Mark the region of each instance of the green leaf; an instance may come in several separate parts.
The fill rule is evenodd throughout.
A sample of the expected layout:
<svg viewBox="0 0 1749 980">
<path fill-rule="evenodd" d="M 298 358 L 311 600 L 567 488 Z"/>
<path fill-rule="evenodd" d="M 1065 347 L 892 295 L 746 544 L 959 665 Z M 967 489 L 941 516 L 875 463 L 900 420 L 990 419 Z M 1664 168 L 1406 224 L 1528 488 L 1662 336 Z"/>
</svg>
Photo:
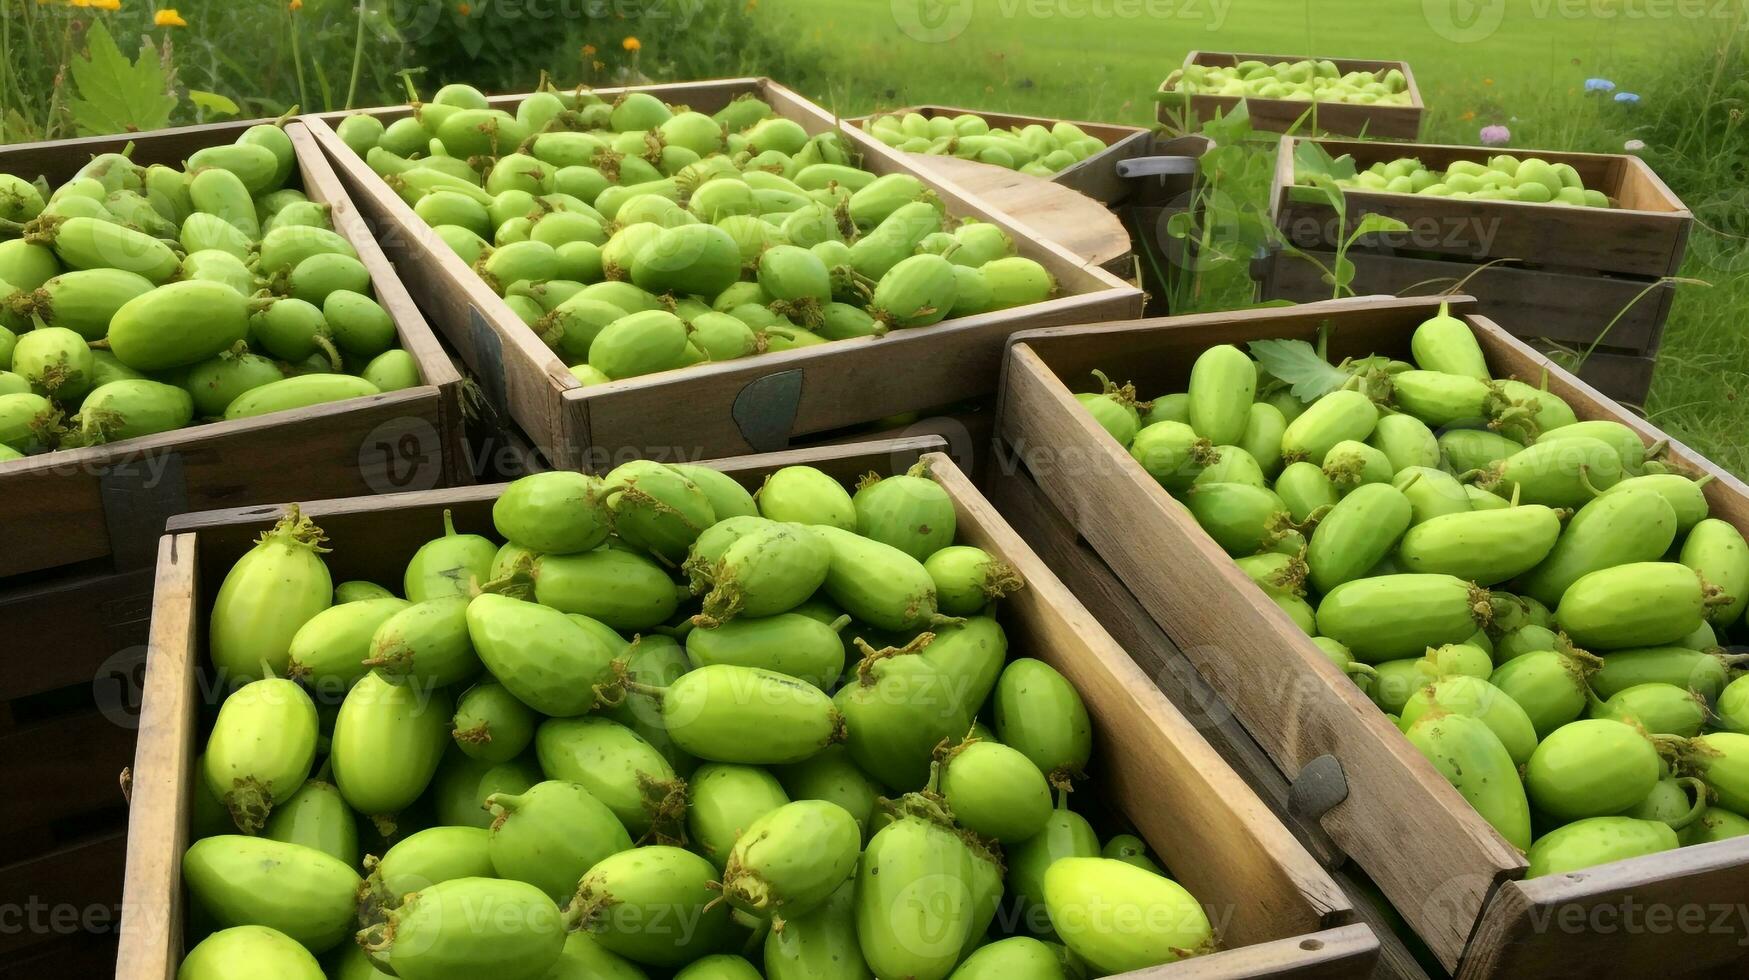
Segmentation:
<svg viewBox="0 0 1749 980">
<path fill-rule="evenodd" d="M 1172 214 L 1168 219 L 1166 229 L 1168 236 L 1177 239 L 1186 239 L 1194 230 L 1194 220 L 1190 211 L 1180 211 Z"/>
<path fill-rule="evenodd" d="M 238 116 L 242 109 L 235 101 L 221 94 L 191 89 L 188 93 L 190 101 L 210 115 L 222 117 Z"/>
<path fill-rule="evenodd" d="M 149 44 L 142 44 L 138 60 L 131 62 L 119 49 L 102 21 L 94 21 L 87 33 L 87 55 L 83 58 L 74 57 L 70 67 L 78 97 L 70 100 L 69 107 L 79 135 L 100 135 L 151 130 L 166 127 L 177 100 L 167 92 L 168 84 L 156 50 Z"/>
<path fill-rule="evenodd" d="M 1302 141 L 1296 144 L 1294 151 L 1295 181 L 1302 181 L 1321 176 L 1335 181 L 1352 179 L 1356 172 L 1354 159 L 1348 153 L 1333 159 L 1322 145 L 1311 141 Z"/>
<path fill-rule="evenodd" d="M 1357 226 L 1349 239 L 1351 243 L 1365 235 L 1376 233 L 1406 232 L 1410 229 L 1406 223 L 1398 219 L 1376 213 L 1368 212 L 1362 216 Z"/>
<path fill-rule="evenodd" d="M 1247 347 L 1268 374 L 1290 385 L 1292 393 L 1303 402 L 1309 403 L 1324 395 L 1341 388 L 1349 379 L 1349 373 L 1330 364 L 1307 341 L 1271 339 L 1250 342 Z"/>
</svg>

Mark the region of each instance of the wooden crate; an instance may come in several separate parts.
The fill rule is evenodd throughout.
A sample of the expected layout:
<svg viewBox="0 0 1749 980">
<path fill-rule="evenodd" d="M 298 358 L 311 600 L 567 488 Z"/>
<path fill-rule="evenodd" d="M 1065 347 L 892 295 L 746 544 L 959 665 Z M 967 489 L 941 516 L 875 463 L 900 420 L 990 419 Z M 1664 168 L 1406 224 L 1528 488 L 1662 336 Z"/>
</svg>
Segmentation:
<svg viewBox="0 0 1749 980">
<path fill-rule="evenodd" d="M 1715 917 L 1698 926 L 1645 926 L 1644 912 L 1683 922 L 1749 881 L 1749 837 L 1691 848 L 1526 882 L 1524 857 L 1489 826 L 1356 688 L 1074 400 L 1070 391 L 1088 389 L 1092 367 L 1113 367 L 1149 394 L 1183 389 L 1194 357 L 1210 345 L 1266 338 L 1313 338 L 1322 323 L 1332 323 L 1331 357 L 1372 353 L 1406 356 L 1412 329 L 1433 313 L 1436 300 L 1365 297 L 1303 306 L 1029 332 L 1013 341 L 999 407 L 998 432 L 1053 502 L 1127 585 L 1290 780 L 1331 777 L 1336 762 L 1347 793 L 1320 821 L 1333 842 L 1371 876 L 1447 969 L 1462 977 L 1648 975 L 1672 968 L 1717 971 L 1749 963 L 1749 924 Z M 1667 437 L 1477 314 L 1469 297 L 1456 297 L 1452 308 L 1471 325 L 1496 376 L 1542 379 L 1583 418 L 1612 418 L 1639 431 L 1648 444 Z M 1705 489 L 1715 515 L 1749 529 L 1749 487 L 1673 441 L 1672 459 L 1715 478 Z"/>
<path fill-rule="evenodd" d="M 1227 951 L 1138 974 L 1152 980 L 1255 977 L 1348 977 L 1367 970 L 1376 954 L 1376 941 L 1365 926 L 1349 923 L 1349 903 L 1328 877 L 1011 530 L 945 455 L 930 454 L 934 477 L 955 499 L 961 538 L 996 553 L 1019 568 L 1028 586 L 1004 606 L 1005 622 L 1020 647 L 1062 670 L 1087 701 L 1096 730 L 1098 784 L 1172 867 L 1176 877 L 1224 919 Z M 282 511 L 276 506 L 190 515 L 176 521 L 161 545 L 158 596 L 131 818 L 121 977 L 158 979 L 173 977 L 182 949 L 180 858 L 187 842 L 186 812 L 204 635 L 205 610 L 226 569 Z M 463 530 L 490 530 L 490 506 L 502 487 L 488 486 L 399 496 L 315 502 L 303 506 L 331 537 L 330 565 L 339 576 L 392 579 L 445 507 Z M 894 472 L 943 444 L 923 439 L 770 454 L 711 463 L 752 486 L 778 466 L 809 462 L 843 479 L 871 470 Z"/>
<path fill-rule="evenodd" d="M 1654 359 L 1678 286 L 1669 283 L 1647 291 L 1646 279 L 1521 268 L 1509 263 L 1483 268 L 1474 263 L 1374 254 L 1350 254 L 1357 271 L 1352 287 L 1356 294 L 1431 295 L 1463 282 L 1462 291 L 1478 300 L 1478 311 L 1545 351 L 1560 347 L 1582 352 L 1591 346 L 1606 325 L 1615 322 L 1577 374 L 1612 399 L 1643 406 L 1650 387 Z M 1322 281 L 1320 269 L 1304 259 L 1278 250 L 1255 267 L 1262 298 L 1309 302 L 1329 299 L 1332 287 Z M 1312 256 L 1326 268 L 1333 267 L 1334 253 L 1313 251 Z"/>
<path fill-rule="evenodd" d="M 1145 154 L 1149 143 L 1149 129 L 1134 126 L 1067 120 L 1089 135 L 1098 138 L 1107 144 L 1107 148 L 1045 178 L 1105 204 L 1116 204 L 1129 192 L 1127 182 L 1116 175 L 1116 162 Z M 859 128 L 878 117 L 916 112 L 929 118 L 970 113 L 981 116 L 994 128 L 1022 128 L 1029 125 L 1041 125 L 1047 129 L 1059 119 L 928 104 L 909 106 L 850 118 L 844 121 Z"/>
<path fill-rule="evenodd" d="M 480 381 L 489 402 L 518 423 L 555 467 L 600 470 L 634 456 L 697 459 L 782 449 L 793 439 L 994 391 L 1004 341 L 1019 328 L 1139 315 L 1142 294 L 1107 272 L 1086 266 L 1027 227 L 950 184 L 920 173 L 955 215 L 974 216 L 1005 227 L 1026 255 L 1043 263 L 1061 285 L 1062 295 L 1045 303 L 950 321 L 940 325 L 726 362 L 712 363 L 588 387 L 579 386 L 563 362 L 337 136 L 332 126 L 344 113 L 305 119 L 335 163 L 411 289 Z M 767 78 L 749 78 L 639 87 L 668 101 L 710 112 L 742 93 L 754 93 L 813 134 L 839 130 L 874 173 L 917 172 L 909 155 L 892 150 Z M 407 106 L 368 110 L 387 122 L 410 114 Z M 514 107 L 522 97 L 504 95 L 493 104 Z"/>
<path fill-rule="evenodd" d="M 1242 102 L 1246 103 L 1253 129 L 1280 132 L 1323 133 L 1408 141 L 1418 140 L 1425 106 L 1408 62 L 1336 58 L 1326 59 L 1313 56 L 1213 52 L 1191 50 L 1182 65 L 1232 66 L 1249 59 L 1273 64 L 1280 61 L 1331 60 L 1341 72 L 1399 69 L 1407 81 L 1412 104 L 1406 106 L 1357 104 L 1336 102 L 1304 102 L 1289 100 L 1195 94 L 1188 97 L 1187 125 L 1232 111 Z M 1163 125 L 1174 125 L 1173 113 L 1186 103 L 1183 97 L 1160 103 L 1156 116 Z M 1161 91 L 1165 92 L 1177 73 L 1162 82 Z"/>
<path fill-rule="evenodd" d="M 1347 228 L 1352 229 L 1362 214 L 1374 213 L 1404 221 L 1410 232 L 1372 236 L 1349 252 L 1393 254 L 1410 249 L 1436 257 L 1477 263 L 1511 257 L 1532 268 L 1656 279 L 1679 271 L 1693 216 L 1645 162 L 1632 155 L 1572 153 L 1512 148 L 1511 155 L 1573 165 L 1587 188 L 1605 192 L 1616 206 L 1608 209 L 1508 201 L 1462 199 L 1346 188 Z M 1271 217 L 1286 239 L 1299 249 L 1335 249 L 1339 232 L 1335 213 L 1314 189 L 1296 187 L 1294 154 L 1300 138 L 1282 137 L 1271 193 Z M 1504 151 L 1487 147 L 1313 139 L 1332 157 L 1351 155 L 1359 168 L 1413 156 L 1431 169 L 1443 169 L 1460 159 L 1482 163 Z"/>
<path fill-rule="evenodd" d="M 401 345 L 414 356 L 427 383 L 414 388 L 248 419 L 215 422 L 93 448 L 58 451 L 0 464 L 0 512 L 9 547 L 0 550 L 0 588 L 42 585 L 40 574 L 25 581 L 9 578 L 89 561 L 84 571 L 121 572 L 149 566 L 167 516 L 185 511 L 277 500 L 303 493 L 333 496 L 452 484 L 459 468 L 460 378 L 343 190 L 330 165 L 300 124 L 286 127 L 298 149 L 301 186 L 311 198 L 332 205 L 335 227 L 352 243 L 370 270 L 378 297 L 395 321 Z M 131 144 L 134 162 L 178 165 L 197 148 L 232 140 L 246 124 L 224 125 L 0 148 L 0 171 L 64 182 L 94 153 L 118 151 Z"/>
</svg>

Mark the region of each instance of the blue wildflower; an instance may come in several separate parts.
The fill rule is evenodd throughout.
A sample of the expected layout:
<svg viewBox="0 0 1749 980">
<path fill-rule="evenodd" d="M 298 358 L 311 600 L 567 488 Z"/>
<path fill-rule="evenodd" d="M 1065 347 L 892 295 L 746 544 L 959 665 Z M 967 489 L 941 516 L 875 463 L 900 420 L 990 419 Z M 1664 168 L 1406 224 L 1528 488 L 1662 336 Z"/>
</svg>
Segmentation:
<svg viewBox="0 0 1749 980">
<path fill-rule="evenodd" d="M 1640 102 L 1640 95 L 1630 92 L 1619 92 L 1614 95 L 1614 102 L 1625 104 L 1636 104 Z"/>
<path fill-rule="evenodd" d="M 1585 81 L 1584 86 L 1586 92 L 1608 92 L 1613 91 L 1616 87 L 1615 83 L 1609 80 L 1601 78 L 1590 78 Z"/>
</svg>

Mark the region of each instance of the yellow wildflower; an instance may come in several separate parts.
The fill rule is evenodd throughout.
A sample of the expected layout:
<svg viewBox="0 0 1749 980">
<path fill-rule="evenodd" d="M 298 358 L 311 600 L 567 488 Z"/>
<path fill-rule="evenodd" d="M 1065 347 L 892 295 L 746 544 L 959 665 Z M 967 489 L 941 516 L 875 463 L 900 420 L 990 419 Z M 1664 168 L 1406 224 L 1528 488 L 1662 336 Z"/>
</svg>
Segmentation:
<svg viewBox="0 0 1749 980">
<path fill-rule="evenodd" d="M 166 8 L 157 11 L 154 16 L 154 25 L 160 27 L 187 27 L 188 23 L 175 8 Z"/>
<path fill-rule="evenodd" d="M 625 51 L 635 53 L 641 50 L 641 42 L 634 36 L 627 36 L 622 42 L 622 47 Z"/>
</svg>

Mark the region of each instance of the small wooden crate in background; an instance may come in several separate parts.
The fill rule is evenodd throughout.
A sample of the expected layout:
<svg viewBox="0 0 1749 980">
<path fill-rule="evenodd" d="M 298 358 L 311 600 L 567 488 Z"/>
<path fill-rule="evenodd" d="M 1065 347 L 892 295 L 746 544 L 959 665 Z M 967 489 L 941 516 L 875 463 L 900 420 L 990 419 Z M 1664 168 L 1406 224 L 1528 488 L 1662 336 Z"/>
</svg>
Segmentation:
<svg viewBox="0 0 1749 980">
<path fill-rule="evenodd" d="M 839 131 L 873 173 L 917 173 L 957 216 L 971 216 L 1000 225 L 1013 236 L 1021 253 L 1042 263 L 1060 283 L 1061 295 L 1047 302 L 944 322 L 935 326 L 692 367 L 588 387 L 580 387 L 565 365 L 334 132 L 342 113 L 305 117 L 416 297 L 479 379 L 490 402 L 514 419 L 555 467 L 604 470 L 630 457 L 701 459 L 780 449 L 808 437 L 994 392 L 1004 339 L 1019 328 L 1139 315 L 1141 293 L 1100 268 L 1089 268 L 1021 223 L 950 184 L 918 172 L 909 155 L 896 152 L 769 79 L 748 78 L 637 87 L 668 101 L 710 113 L 743 93 L 756 95 L 812 134 Z M 367 110 L 387 123 L 410 114 L 408 106 Z M 513 109 L 523 96 L 502 96 L 492 104 Z M 601 89 L 597 93 L 610 98 L 622 89 Z"/>
<path fill-rule="evenodd" d="M 1643 160 L 1633 156 L 1422 144 L 1407 145 L 1318 140 L 1330 156 L 1352 155 L 1359 169 L 1403 157 L 1416 157 L 1433 170 L 1460 160 L 1484 161 L 1502 152 L 1573 165 L 1587 187 L 1607 194 L 1616 206 L 1609 209 L 1441 197 L 1344 188 L 1350 230 L 1364 213 L 1378 213 L 1407 223 L 1410 233 L 1372 236 L 1347 251 L 1356 269 L 1355 293 L 1432 293 L 1466 279 L 1463 290 L 1481 301 L 1480 311 L 1539 348 L 1585 351 L 1597 345 L 1579 374 L 1613 398 L 1643 404 L 1676 286 L 1653 284 L 1680 271 L 1693 218 L 1690 212 Z M 1332 268 L 1339 229 L 1335 213 L 1322 199 L 1296 190 L 1293 137 L 1282 138 L 1271 196 L 1271 219 L 1287 241 Z M 1279 252 L 1261 262 L 1262 298 L 1302 302 L 1329 298 L 1331 288 L 1311 262 Z M 1511 260 L 1482 270 L 1484 263 Z"/>
<path fill-rule="evenodd" d="M 1175 113 L 1183 115 L 1188 126 L 1231 111 L 1241 103 L 1245 103 L 1254 129 L 1278 132 L 1323 133 L 1391 140 L 1418 140 L 1425 109 L 1414 75 L 1407 62 L 1305 56 L 1189 51 L 1183 65 L 1232 66 L 1244 61 L 1291 62 L 1331 60 L 1342 73 L 1399 69 L 1406 79 L 1411 100 L 1407 106 L 1308 101 L 1194 94 L 1159 103 L 1158 118 L 1163 125 L 1176 125 Z M 1161 92 L 1169 91 L 1168 85 L 1177 77 L 1177 71 L 1161 84 Z"/>
<path fill-rule="evenodd" d="M 1435 311 L 1437 300 L 1364 297 L 1287 309 L 1268 309 L 1031 332 L 1015 337 L 1006 369 L 997 426 L 1009 459 L 1026 469 L 1060 513 L 1090 543 L 1291 782 L 1340 777 L 1345 795 L 1320 820 L 1331 841 L 1371 877 L 1449 971 L 1465 978 L 1643 976 L 1670 970 L 1726 971 L 1749 964 L 1749 928 L 1739 916 L 1661 932 L 1644 924 L 1648 907 L 1683 917 L 1740 903 L 1749 871 L 1749 837 L 1692 847 L 1557 876 L 1524 881 L 1525 859 L 1486 823 L 1357 688 L 1075 401 L 1071 392 L 1091 389 L 1093 367 L 1113 370 L 1149 395 L 1183 390 L 1194 358 L 1211 345 L 1277 338 L 1312 339 L 1330 323 L 1330 356 L 1408 355 L 1412 330 Z M 1649 445 L 1667 437 L 1478 315 L 1469 297 L 1455 297 L 1452 311 L 1469 322 L 1496 376 L 1542 379 L 1583 418 L 1613 419 L 1636 429 Z M 1749 488 L 1679 443 L 1669 443 L 1673 461 L 1714 477 L 1705 489 L 1714 515 L 1749 529 Z M 1622 918 L 1638 910 L 1641 927 Z"/>
<path fill-rule="evenodd" d="M 0 930 L 0 961 L 38 964 L 38 975 L 83 975 L 91 958 L 113 957 L 114 921 L 120 894 L 125 805 L 115 774 L 131 759 L 153 584 L 152 564 L 167 517 L 185 510 L 278 500 L 303 492 L 327 496 L 452 485 L 465 473 L 459 450 L 461 380 L 344 193 L 331 167 L 300 124 L 286 126 L 299 154 L 295 183 L 313 200 L 332 205 L 335 229 L 348 238 L 372 273 L 374 291 L 395 322 L 400 343 L 417 361 L 425 382 L 416 388 L 242 420 L 214 422 L 98 447 L 61 451 L 0 464 L 0 614 L 11 642 L 0 662 L 0 800 L 0 825 L 8 828 L 0 848 L 0 903 L 31 898 L 61 908 L 108 910 L 107 922 L 83 918 L 75 930 Z M 152 132 L 0 147 L 0 172 L 64 183 L 95 154 L 126 151 L 135 163 L 178 166 L 198 148 L 231 142 L 253 122 L 239 122 Z"/>
<path fill-rule="evenodd" d="M 1115 163 L 1145 153 L 1149 132 L 1145 127 L 1067 120 L 1087 134 L 1103 141 L 1108 148 L 1042 179 L 1062 185 L 1101 203 L 1110 205 L 1120 202 L 1128 191 L 1127 184 L 1115 174 Z M 902 107 L 850 118 L 845 121 L 859 129 L 876 118 L 917 113 L 927 118 L 973 114 L 980 116 L 994 129 L 1023 128 L 1029 125 L 1039 125 L 1049 129 L 1058 119 L 932 104 Z"/>
<path fill-rule="evenodd" d="M 985 548 L 1017 567 L 1028 585 L 1003 605 L 1004 625 L 1018 650 L 1051 663 L 1073 682 L 1090 708 L 1098 748 L 1089 789 L 1133 822 L 1174 873 L 1222 922 L 1226 951 L 1132 975 L 1157 980 L 1262 977 L 1333 978 L 1364 975 L 1378 950 L 1370 929 L 1352 922 L 1347 900 L 1320 868 L 1003 521 L 931 438 L 787 452 L 713 462 L 751 487 L 779 466 L 806 463 L 846 480 L 868 471 L 898 472 L 923 455 L 956 504 L 960 540 Z M 159 588 L 131 816 L 121 977 L 168 980 L 182 956 L 184 911 L 179 862 L 187 843 L 187 799 L 196 739 L 207 608 L 227 569 L 282 512 L 281 507 L 260 507 L 182 517 L 163 540 L 158 568 Z M 485 487 L 305 504 L 302 509 L 327 532 L 331 551 L 326 557 L 337 578 L 393 579 L 447 507 L 460 530 L 491 532 L 490 506 L 502 487 Z"/>
</svg>

